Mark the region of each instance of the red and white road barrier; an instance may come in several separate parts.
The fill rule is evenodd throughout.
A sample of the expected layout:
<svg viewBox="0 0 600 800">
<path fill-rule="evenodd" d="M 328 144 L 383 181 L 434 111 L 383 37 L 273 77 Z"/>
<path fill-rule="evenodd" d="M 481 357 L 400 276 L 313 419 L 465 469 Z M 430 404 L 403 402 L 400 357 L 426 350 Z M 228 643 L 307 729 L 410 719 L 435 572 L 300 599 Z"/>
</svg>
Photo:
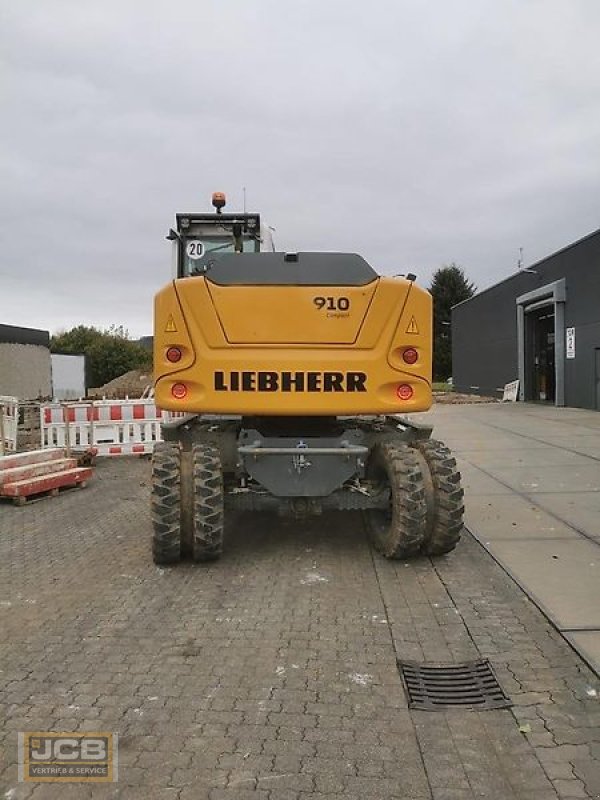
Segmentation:
<svg viewBox="0 0 600 800">
<path fill-rule="evenodd" d="M 75 450 L 95 450 L 96 454 L 102 456 L 125 455 L 151 453 L 156 442 L 162 441 L 161 428 L 164 413 L 155 407 L 153 400 L 144 398 L 132 400 L 110 400 L 44 404 L 41 408 L 41 448 L 59 447 Z"/>
<path fill-rule="evenodd" d="M 18 423 L 18 399 L 11 396 L 0 395 L 0 456 L 16 451 Z"/>
</svg>

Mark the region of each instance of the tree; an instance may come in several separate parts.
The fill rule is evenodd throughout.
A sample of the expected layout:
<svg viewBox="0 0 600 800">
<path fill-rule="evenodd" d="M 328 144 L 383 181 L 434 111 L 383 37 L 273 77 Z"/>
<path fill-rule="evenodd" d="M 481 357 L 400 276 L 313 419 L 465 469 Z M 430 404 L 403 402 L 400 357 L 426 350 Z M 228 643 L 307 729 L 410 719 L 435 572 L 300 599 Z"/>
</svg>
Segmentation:
<svg viewBox="0 0 600 800">
<path fill-rule="evenodd" d="M 130 340 L 128 331 L 121 326 L 112 326 L 106 330 L 80 325 L 51 337 L 50 351 L 68 354 L 86 354 L 86 381 L 90 386 L 98 387 L 133 369 L 151 369 L 152 363 L 151 353 L 137 343 Z"/>
<path fill-rule="evenodd" d="M 467 279 L 462 268 L 454 263 L 440 267 L 434 274 L 429 289 L 433 297 L 433 328 L 434 332 L 433 353 L 433 372 L 434 380 L 445 380 L 452 375 L 452 343 L 451 320 L 451 307 L 473 296 L 477 287 Z"/>
</svg>

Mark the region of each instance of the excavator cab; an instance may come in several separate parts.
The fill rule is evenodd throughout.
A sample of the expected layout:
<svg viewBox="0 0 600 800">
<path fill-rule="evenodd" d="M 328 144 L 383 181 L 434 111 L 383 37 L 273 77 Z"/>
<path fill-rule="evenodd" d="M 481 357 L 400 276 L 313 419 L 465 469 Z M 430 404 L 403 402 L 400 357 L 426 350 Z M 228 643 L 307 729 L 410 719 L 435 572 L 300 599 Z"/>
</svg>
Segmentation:
<svg viewBox="0 0 600 800">
<path fill-rule="evenodd" d="M 217 213 L 176 213 L 176 229 L 171 228 L 166 238 L 173 243 L 173 272 L 175 278 L 184 278 L 203 274 L 215 254 L 244 253 L 272 252 L 274 248 L 271 231 L 267 226 L 261 223 L 260 213 L 222 213 L 222 209 L 225 205 L 225 194 L 216 191 L 213 195 L 213 204 Z"/>
</svg>

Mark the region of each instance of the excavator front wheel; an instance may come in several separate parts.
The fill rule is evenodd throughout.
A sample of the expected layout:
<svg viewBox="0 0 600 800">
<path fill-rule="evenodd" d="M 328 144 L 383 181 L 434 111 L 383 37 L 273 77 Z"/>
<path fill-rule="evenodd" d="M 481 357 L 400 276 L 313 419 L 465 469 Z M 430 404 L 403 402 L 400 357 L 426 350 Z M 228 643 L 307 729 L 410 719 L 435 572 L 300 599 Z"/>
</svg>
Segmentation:
<svg viewBox="0 0 600 800">
<path fill-rule="evenodd" d="M 424 480 L 417 455 L 407 446 L 393 442 L 380 442 L 373 447 L 367 466 L 367 476 L 380 491 L 387 491 L 389 495 L 389 504 L 385 510 L 373 509 L 365 512 L 366 521 L 369 534 L 375 548 L 387 558 L 398 559 L 417 555 L 422 549 L 426 535 L 426 509 Z"/>
</svg>

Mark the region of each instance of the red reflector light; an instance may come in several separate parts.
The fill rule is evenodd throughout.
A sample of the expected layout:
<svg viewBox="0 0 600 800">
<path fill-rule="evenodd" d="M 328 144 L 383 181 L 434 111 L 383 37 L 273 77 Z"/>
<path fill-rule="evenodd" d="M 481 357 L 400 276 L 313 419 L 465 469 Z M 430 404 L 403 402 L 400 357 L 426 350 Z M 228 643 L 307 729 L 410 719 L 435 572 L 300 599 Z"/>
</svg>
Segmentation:
<svg viewBox="0 0 600 800">
<path fill-rule="evenodd" d="M 401 400 L 407 400 L 411 399 L 414 393 L 412 386 L 408 384 L 402 384 L 398 386 L 396 391 L 397 397 Z"/>
<path fill-rule="evenodd" d="M 403 359 L 406 363 L 411 365 L 416 363 L 418 359 L 418 353 L 416 349 L 412 348 L 406 348 L 403 353 Z"/>
<path fill-rule="evenodd" d="M 177 383 L 172 386 L 171 392 L 173 397 L 177 399 L 183 399 L 187 394 L 187 386 L 181 383 Z"/>
<path fill-rule="evenodd" d="M 177 347 L 170 347 L 166 353 L 166 357 L 169 362 L 174 363 L 178 362 L 182 358 L 182 354 L 181 350 Z"/>
</svg>

